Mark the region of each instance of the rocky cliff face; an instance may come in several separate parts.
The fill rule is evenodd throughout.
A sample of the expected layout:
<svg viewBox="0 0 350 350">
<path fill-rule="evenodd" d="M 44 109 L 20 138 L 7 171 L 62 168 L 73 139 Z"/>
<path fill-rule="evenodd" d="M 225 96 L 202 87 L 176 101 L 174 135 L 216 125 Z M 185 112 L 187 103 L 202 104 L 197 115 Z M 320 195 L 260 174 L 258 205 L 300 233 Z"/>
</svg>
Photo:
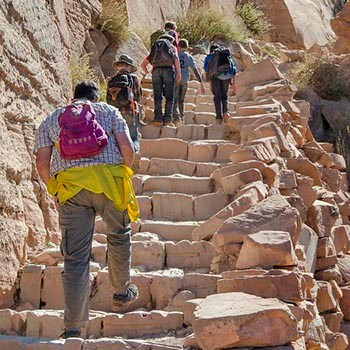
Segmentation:
<svg viewBox="0 0 350 350">
<path fill-rule="evenodd" d="M 0 306 L 10 306 L 13 300 L 12 287 L 15 281 L 19 264 L 25 261 L 27 254 L 42 247 L 50 242 L 58 243 L 57 218 L 53 204 L 39 184 L 33 162 L 34 131 L 40 120 L 53 108 L 65 102 L 71 95 L 70 73 L 68 69 L 68 61 L 73 52 L 81 53 L 86 32 L 90 25 L 92 14 L 98 13 L 100 6 L 99 1 L 89 0 L 76 1 L 72 0 L 30 0 L 26 1 L 16 0 L 11 1 L 0 0 L 0 137 L 1 141 L 0 154 L 0 192 Z"/>
<path fill-rule="evenodd" d="M 335 54 L 350 54 L 350 4 L 348 1 L 342 10 L 336 17 L 336 18 L 331 21 L 331 25 L 338 38 L 335 44 L 334 49 Z"/>
<path fill-rule="evenodd" d="M 333 17 L 336 9 L 341 1 L 337 0 L 273 0 L 269 1 L 259 0 L 252 1 L 260 7 L 267 17 L 272 25 L 272 27 L 269 33 L 272 41 L 280 42 L 293 49 L 300 48 L 309 48 L 316 44 L 321 45 L 325 45 L 334 37 L 334 33 L 330 25 L 330 21 Z"/>
</svg>

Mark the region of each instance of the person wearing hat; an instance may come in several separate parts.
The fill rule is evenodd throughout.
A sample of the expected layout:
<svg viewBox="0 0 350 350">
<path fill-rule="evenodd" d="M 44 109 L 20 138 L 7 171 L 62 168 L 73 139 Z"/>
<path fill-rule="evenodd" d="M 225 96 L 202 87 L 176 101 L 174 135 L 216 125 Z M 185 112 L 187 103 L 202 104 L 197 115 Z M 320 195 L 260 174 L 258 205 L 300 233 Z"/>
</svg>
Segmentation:
<svg viewBox="0 0 350 350">
<path fill-rule="evenodd" d="M 123 54 L 111 64 L 116 71 L 116 74 L 108 81 L 107 88 L 107 103 L 110 104 L 119 109 L 123 117 L 127 123 L 130 131 L 130 135 L 134 145 L 135 155 L 133 166 L 133 169 L 136 173 L 140 165 L 138 165 L 140 158 L 139 133 L 138 128 L 139 122 L 139 108 L 138 103 L 142 97 L 142 90 L 140 82 L 137 75 L 133 74 L 138 70 L 132 58 L 125 54 Z"/>
<path fill-rule="evenodd" d="M 174 37 L 168 34 L 162 34 L 159 38 L 153 45 L 151 49 L 151 53 L 144 59 L 141 65 L 142 70 L 146 75 L 151 73 L 148 69 L 148 64 L 152 65 L 152 80 L 154 103 L 154 120 L 151 124 L 159 127 L 163 125 L 173 126 L 172 119 L 173 106 L 175 93 L 175 82 L 180 81 L 181 79 L 181 72 L 177 50 L 177 48 L 173 45 Z M 165 98 L 165 110 L 163 115 L 162 106 L 163 95 Z"/>
<path fill-rule="evenodd" d="M 176 83 L 175 90 L 175 97 L 173 109 L 173 122 L 175 126 L 180 125 L 184 120 L 184 109 L 185 97 L 187 90 L 188 83 L 190 75 L 189 67 L 192 69 L 197 79 L 200 83 L 200 90 L 203 95 L 205 92 L 205 87 L 201 76 L 196 66 L 193 56 L 186 51 L 191 48 L 189 46 L 188 40 L 182 38 L 179 42 L 179 59 L 181 71 L 181 80 Z"/>
</svg>

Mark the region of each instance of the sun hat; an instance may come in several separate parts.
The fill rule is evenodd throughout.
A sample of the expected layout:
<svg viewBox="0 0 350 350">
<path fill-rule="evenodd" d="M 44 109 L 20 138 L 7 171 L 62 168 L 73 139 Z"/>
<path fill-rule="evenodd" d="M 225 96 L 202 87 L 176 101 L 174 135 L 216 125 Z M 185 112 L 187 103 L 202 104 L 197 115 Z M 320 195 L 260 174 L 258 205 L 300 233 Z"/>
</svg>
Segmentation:
<svg viewBox="0 0 350 350">
<path fill-rule="evenodd" d="M 175 38 L 172 36 L 168 34 L 164 34 L 160 36 L 159 39 L 166 39 L 170 41 L 172 43 L 174 42 Z"/>
<path fill-rule="evenodd" d="M 136 65 L 135 65 L 133 60 L 130 56 L 123 54 L 121 56 L 112 63 L 113 68 L 117 69 L 117 66 L 121 63 L 129 64 L 127 65 L 131 66 L 131 68 L 130 70 L 132 73 L 137 71 L 137 69 Z"/>
<path fill-rule="evenodd" d="M 178 48 L 182 48 L 191 49 L 191 47 L 190 47 L 187 39 L 180 39 L 179 42 L 178 46 L 180 47 Z"/>
</svg>

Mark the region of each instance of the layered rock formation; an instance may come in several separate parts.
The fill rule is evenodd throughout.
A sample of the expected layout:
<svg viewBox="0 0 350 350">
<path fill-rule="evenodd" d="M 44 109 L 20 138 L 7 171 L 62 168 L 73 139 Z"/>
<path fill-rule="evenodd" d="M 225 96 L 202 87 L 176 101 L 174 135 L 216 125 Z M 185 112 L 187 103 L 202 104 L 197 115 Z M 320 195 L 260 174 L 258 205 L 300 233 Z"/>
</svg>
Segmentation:
<svg viewBox="0 0 350 350">
<path fill-rule="evenodd" d="M 334 51 L 337 55 L 350 53 L 350 29 L 349 31 L 350 25 L 350 2 L 346 2 L 342 10 L 331 22 L 331 26 L 338 38 L 334 46 Z"/>
</svg>

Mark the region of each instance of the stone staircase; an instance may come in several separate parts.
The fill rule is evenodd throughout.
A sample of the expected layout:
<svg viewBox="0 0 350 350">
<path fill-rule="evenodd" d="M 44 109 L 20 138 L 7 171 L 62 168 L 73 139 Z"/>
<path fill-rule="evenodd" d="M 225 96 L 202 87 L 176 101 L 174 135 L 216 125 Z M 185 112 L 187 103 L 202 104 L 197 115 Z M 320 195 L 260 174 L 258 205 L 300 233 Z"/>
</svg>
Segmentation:
<svg viewBox="0 0 350 350">
<path fill-rule="evenodd" d="M 258 82 L 254 81 L 248 92 L 249 100 L 237 102 L 235 97 L 230 97 L 230 119 L 227 125 L 216 125 L 211 95 L 198 95 L 199 84 L 191 80 L 186 99 L 186 122 L 178 127 L 164 127 L 144 126 L 141 130 L 141 166 L 133 181 L 141 212 L 141 221 L 132 225 L 132 281 L 140 289 L 140 297 L 136 304 L 120 313 L 111 313 L 112 287 L 109 282 L 106 264 L 106 227 L 100 219 L 96 221 L 91 264 L 90 320 L 80 339 L 56 340 L 63 329 L 63 294 L 61 282 L 62 258 L 58 247 L 53 246 L 38 255 L 19 272 L 15 308 L 0 311 L 0 349 L 50 350 L 155 349 L 217 349 L 237 347 L 268 347 L 288 344 L 282 348 L 346 350 L 347 338 L 340 331 L 342 320 L 350 316 L 349 288 L 350 276 L 350 212 L 343 158 L 333 152 L 332 145 L 315 142 L 306 124 L 310 113 L 305 101 L 293 101 L 281 80 Z M 146 122 L 153 118 L 151 91 L 146 88 Z M 342 323 L 345 332 L 349 325 Z M 250 86 L 245 79 L 243 86 Z"/>
</svg>

